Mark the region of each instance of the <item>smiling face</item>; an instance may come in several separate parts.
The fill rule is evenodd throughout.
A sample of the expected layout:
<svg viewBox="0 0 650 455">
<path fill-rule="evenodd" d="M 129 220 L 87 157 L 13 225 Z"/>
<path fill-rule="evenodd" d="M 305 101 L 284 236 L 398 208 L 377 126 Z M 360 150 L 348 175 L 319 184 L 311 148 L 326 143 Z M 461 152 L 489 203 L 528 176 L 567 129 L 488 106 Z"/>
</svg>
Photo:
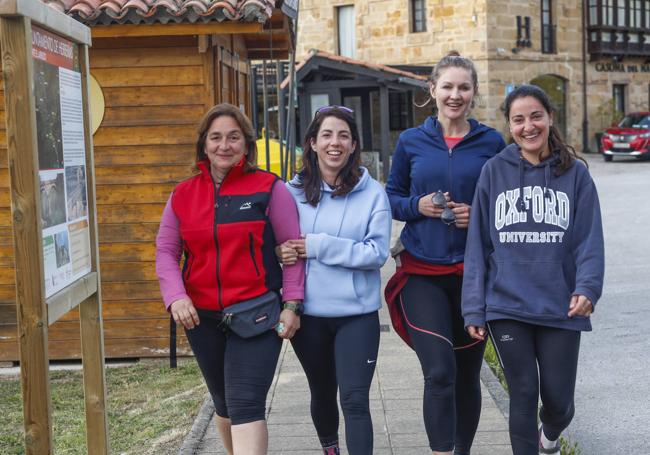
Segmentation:
<svg viewBox="0 0 650 455">
<path fill-rule="evenodd" d="M 513 139 L 519 146 L 523 155 L 529 161 L 535 164 L 550 154 L 548 142 L 552 120 L 550 115 L 539 100 L 531 95 L 513 100 L 510 107 L 508 119 L 511 134 Z"/>
<path fill-rule="evenodd" d="M 328 177 L 336 177 L 348 161 L 356 146 L 356 142 L 353 140 L 351 131 L 347 122 L 334 116 L 327 116 L 322 122 L 315 139 L 310 139 L 311 146 L 318 158 L 318 166 L 326 181 L 329 180 Z M 327 181 L 332 185 L 333 181 Z"/>
<path fill-rule="evenodd" d="M 222 179 L 225 174 L 246 155 L 246 145 L 244 135 L 240 126 L 234 118 L 227 115 L 221 115 L 213 120 L 207 132 L 204 148 L 204 151 L 210 162 L 212 175 L 218 179 Z"/>
<path fill-rule="evenodd" d="M 451 121 L 464 119 L 471 108 L 472 102 L 475 94 L 475 90 L 470 71 L 461 67 L 448 67 L 443 69 L 431 89 L 431 95 L 435 100 L 438 111 L 438 116 L 445 118 Z"/>
</svg>

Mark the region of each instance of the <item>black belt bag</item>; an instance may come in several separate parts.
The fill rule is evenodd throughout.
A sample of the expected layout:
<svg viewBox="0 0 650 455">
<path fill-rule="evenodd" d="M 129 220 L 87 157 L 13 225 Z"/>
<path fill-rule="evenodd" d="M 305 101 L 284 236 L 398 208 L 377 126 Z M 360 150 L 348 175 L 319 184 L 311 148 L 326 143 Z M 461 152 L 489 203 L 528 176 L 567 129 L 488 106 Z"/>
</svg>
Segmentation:
<svg viewBox="0 0 650 455">
<path fill-rule="evenodd" d="M 227 307 L 223 311 L 223 323 L 231 330 L 239 336 L 243 338 L 248 338 L 256 336 L 275 328 L 278 323 L 281 310 L 280 299 L 278 294 L 273 291 L 269 291 L 258 297 L 240 302 Z"/>
</svg>

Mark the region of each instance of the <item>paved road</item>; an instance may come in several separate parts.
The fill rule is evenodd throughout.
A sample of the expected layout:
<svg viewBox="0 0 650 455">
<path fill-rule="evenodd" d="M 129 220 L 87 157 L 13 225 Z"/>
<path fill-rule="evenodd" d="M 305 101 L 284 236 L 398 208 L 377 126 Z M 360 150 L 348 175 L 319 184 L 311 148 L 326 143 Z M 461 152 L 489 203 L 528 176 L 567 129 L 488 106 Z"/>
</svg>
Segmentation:
<svg viewBox="0 0 650 455">
<path fill-rule="evenodd" d="M 371 391 L 371 408 L 375 436 L 374 455 L 418 455 L 430 453 L 422 419 L 421 398 L 423 383 L 421 369 L 415 355 L 392 330 L 381 332 L 380 349 L 376 372 Z M 309 414 L 309 393 L 305 376 L 289 344 L 285 343 L 267 403 L 269 431 L 269 453 L 295 455 L 320 454 L 319 445 Z M 501 399 L 497 404 L 487 389 L 503 391 L 485 366 L 484 377 L 482 414 L 472 453 L 474 455 L 507 455 L 511 453 L 506 420 L 497 405 L 505 405 Z M 194 426 L 178 455 L 212 455 L 224 453 L 212 420 L 213 408 L 209 405 L 203 407 Z M 382 271 L 383 283 L 394 271 L 394 261 L 390 259 Z M 385 306 L 380 313 L 381 324 L 385 326 L 390 323 Z M 341 418 L 341 441 L 344 447 L 343 422 Z"/>
<path fill-rule="evenodd" d="M 588 155 L 590 170 L 598 188 L 603 216 L 606 248 L 606 274 L 604 294 L 598 305 L 593 321 L 594 331 L 583 336 L 576 397 L 576 415 L 567 435 L 581 446 L 583 455 L 630 454 L 650 454 L 650 341 L 648 333 L 650 326 L 650 190 L 650 162 L 622 159 L 605 164 L 599 156 Z"/>
</svg>

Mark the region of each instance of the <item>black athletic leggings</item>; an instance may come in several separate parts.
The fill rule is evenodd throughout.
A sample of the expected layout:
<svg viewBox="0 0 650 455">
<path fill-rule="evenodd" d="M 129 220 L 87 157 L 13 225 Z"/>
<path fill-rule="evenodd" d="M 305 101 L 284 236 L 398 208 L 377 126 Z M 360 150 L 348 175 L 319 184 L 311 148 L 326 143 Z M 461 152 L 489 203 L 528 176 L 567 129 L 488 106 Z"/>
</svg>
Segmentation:
<svg viewBox="0 0 650 455">
<path fill-rule="evenodd" d="M 347 449 L 350 455 L 373 455 L 373 431 L 369 405 L 369 392 L 376 364 L 379 344 L 379 321 L 377 311 L 364 315 L 345 317 L 318 317 L 306 315 L 301 316 L 301 327 L 290 341 L 307 377 L 311 393 L 311 411 L 312 419 L 321 443 L 328 444 L 338 440 L 339 415 L 337 401 L 337 388 L 340 393 L 340 402 L 344 417 Z"/>
<path fill-rule="evenodd" d="M 509 388 L 510 400 L 510 412 L 509 425 L 511 442 L 514 455 L 538 455 L 537 412 L 539 395 L 542 403 L 539 414 L 546 437 L 551 440 L 556 440 L 572 420 L 574 413 L 574 395 L 580 339 L 580 331 L 575 331 L 534 325 L 512 320 L 495 320 L 488 323 L 490 334 L 500 359 Z"/>
<path fill-rule="evenodd" d="M 472 340 L 465 331 L 461 310 L 462 276 L 450 275 L 437 276 L 411 275 L 400 295 L 400 305 L 406 321 L 407 329 L 420 362 L 424 376 L 423 416 L 430 447 L 434 451 L 453 451 L 459 455 L 469 454 L 479 421 L 481 408 L 480 373 L 485 343 Z"/>
<path fill-rule="evenodd" d="M 232 332 L 224 333 L 220 326 L 220 320 L 207 317 L 199 310 L 200 324 L 194 328 L 185 331 L 214 403 L 217 415 L 226 418 L 230 418 L 233 425 L 248 423 L 265 419 L 265 411 L 266 397 L 272 382 L 282 343 L 282 339 L 272 330 L 251 338 L 242 338 Z"/>
</svg>

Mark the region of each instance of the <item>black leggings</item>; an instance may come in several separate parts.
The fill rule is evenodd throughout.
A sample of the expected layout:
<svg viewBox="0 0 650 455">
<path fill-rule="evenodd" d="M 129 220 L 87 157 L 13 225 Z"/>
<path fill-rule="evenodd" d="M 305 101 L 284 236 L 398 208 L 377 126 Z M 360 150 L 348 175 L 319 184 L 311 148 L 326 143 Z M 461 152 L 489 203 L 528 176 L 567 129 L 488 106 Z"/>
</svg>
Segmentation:
<svg viewBox="0 0 650 455">
<path fill-rule="evenodd" d="M 509 425 L 511 442 L 514 455 L 538 455 L 537 412 L 539 395 L 543 404 L 538 413 L 546 436 L 551 440 L 556 440 L 572 420 L 574 413 L 574 395 L 580 339 L 580 332 L 576 331 L 533 325 L 513 320 L 495 320 L 488 323 L 489 331 L 505 373 L 510 395 L 510 412 Z"/>
<path fill-rule="evenodd" d="M 424 376 L 423 416 L 430 447 L 434 451 L 442 452 L 455 450 L 455 454 L 469 454 L 479 421 L 481 408 L 480 372 L 485 344 L 471 339 L 465 331 L 461 310 L 461 297 L 462 277 L 457 275 L 428 276 L 411 275 L 401 293 L 400 300 L 408 332 L 421 365 Z"/>
<path fill-rule="evenodd" d="M 265 411 L 266 397 L 272 382 L 281 347 L 282 341 L 273 330 L 252 338 L 242 338 L 231 332 L 225 334 L 219 326 L 220 320 L 208 318 L 200 313 L 200 324 L 194 328 L 185 331 L 214 403 L 217 415 L 221 417 L 230 418 L 233 425 L 248 423 L 265 419 Z"/>
<path fill-rule="evenodd" d="M 311 393 L 311 411 L 312 419 L 321 443 L 326 444 L 338 441 L 339 412 L 336 399 L 338 388 L 340 392 L 340 402 L 345 421 L 346 441 L 349 455 L 371 455 L 373 451 L 373 431 L 369 405 L 369 392 L 376 364 L 379 344 L 379 321 L 377 312 L 358 316 L 342 317 L 319 317 L 303 315 L 301 319 L 301 327 L 291 340 L 295 352 L 307 376 Z"/>
</svg>

